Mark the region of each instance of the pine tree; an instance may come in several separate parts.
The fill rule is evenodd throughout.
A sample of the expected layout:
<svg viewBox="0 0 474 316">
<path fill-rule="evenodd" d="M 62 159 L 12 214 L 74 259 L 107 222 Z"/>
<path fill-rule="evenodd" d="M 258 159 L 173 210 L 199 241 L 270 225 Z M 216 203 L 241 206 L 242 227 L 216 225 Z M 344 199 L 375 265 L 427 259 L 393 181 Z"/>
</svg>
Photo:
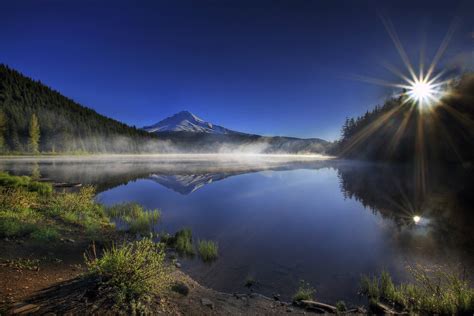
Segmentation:
<svg viewBox="0 0 474 316">
<path fill-rule="evenodd" d="M 34 154 L 38 154 L 39 152 L 40 131 L 40 128 L 37 116 L 33 114 L 30 121 L 29 128 L 29 141 L 28 143 L 29 147 L 29 151 Z"/>
<path fill-rule="evenodd" d="M 5 135 L 7 128 L 6 116 L 5 116 L 4 112 L 0 110 L 0 152 L 2 152 L 6 151 L 5 140 Z"/>
</svg>

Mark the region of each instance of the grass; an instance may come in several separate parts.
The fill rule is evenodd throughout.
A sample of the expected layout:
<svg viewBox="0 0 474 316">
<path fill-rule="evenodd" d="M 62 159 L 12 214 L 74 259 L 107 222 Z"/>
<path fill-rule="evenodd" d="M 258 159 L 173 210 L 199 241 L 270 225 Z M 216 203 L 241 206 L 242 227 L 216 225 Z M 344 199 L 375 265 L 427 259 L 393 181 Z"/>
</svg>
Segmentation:
<svg viewBox="0 0 474 316">
<path fill-rule="evenodd" d="M 345 303 L 346 302 L 339 300 L 341 301 L 336 302 L 336 305 L 335 306 L 338 313 L 344 312 L 347 311 L 347 307 Z"/>
<path fill-rule="evenodd" d="M 217 259 L 218 255 L 218 245 L 216 242 L 207 240 L 200 240 L 198 243 L 198 252 L 203 261 L 208 262 L 212 261 Z"/>
<path fill-rule="evenodd" d="M 375 302 L 382 301 L 401 308 L 411 313 L 444 314 L 474 314 L 474 290 L 463 276 L 456 272 L 440 269 L 428 270 L 420 266 L 416 266 L 409 269 L 413 276 L 415 281 L 412 283 L 403 283 L 397 286 L 393 282 L 388 272 L 383 271 L 379 277 L 372 277 L 363 276 L 361 280 L 361 292 L 367 296 L 371 302 Z"/>
<path fill-rule="evenodd" d="M 167 246 L 175 248 L 180 254 L 189 255 L 194 255 L 195 253 L 192 240 L 192 233 L 190 229 L 186 228 L 176 232 L 174 236 L 165 235 L 161 236 L 161 241 L 167 245 Z"/>
<path fill-rule="evenodd" d="M 55 240 L 59 239 L 60 235 L 60 234 L 57 229 L 50 227 L 40 227 L 31 233 L 31 238 L 36 241 L 43 242 L 55 241 Z"/>
<path fill-rule="evenodd" d="M 121 221 L 126 224 L 128 232 L 136 234 L 145 235 L 152 231 L 153 231 L 154 225 L 157 224 L 161 216 L 160 210 L 146 210 L 138 204 L 134 203 L 125 203 L 121 204 L 115 205 L 106 209 L 106 213 L 112 218 Z"/>
<path fill-rule="evenodd" d="M 24 270 L 37 271 L 39 268 L 39 266 L 40 260 L 38 259 L 18 258 L 14 259 L 7 260 L 0 265 L 2 266 L 6 266 L 14 268 L 20 270 Z"/>
<path fill-rule="evenodd" d="M 296 292 L 293 296 L 293 301 L 296 302 L 304 300 L 313 300 L 313 297 L 315 293 L 315 290 L 308 283 L 303 280 L 301 280 L 298 288 Z"/>
<path fill-rule="evenodd" d="M 86 256 L 86 263 L 89 276 L 100 279 L 100 288 L 101 294 L 111 297 L 115 306 L 129 308 L 132 306 L 143 306 L 146 302 L 150 300 L 152 295 L 161 293 L 171 285 L 170 273 L 171 269 L 165 262 L 165 253 L 161 244 L 157 244 L 147 237 L 142 240 L 124 244 L 120 246 L 105 250 L 99 259 L 94 255 Z"/>
<path fill-rule="evenodd" d="M 76 193 L 62 193 L 52 191 L 51 185 L 34 181 L 30 177 L 22 176 L 13 176 L 6 173 L 0 172 L 0 237 L 29 238 L 43 242 L 48 242 L 56 240 L 64 233 L 73 229 L 80 230 L 88 234 L 111 226 L 109 218 L 105 214 L 103 206 L 94 201 L 95 192 L 92 187 L 85 187 Z"/>
<path fill-rule="evenodd" d="M 256 284 L 256 282 L 255 278 L 254 278 L 250 276 L 248 276 L 245 281 L 244 286 L 248 288 L 250 288 Z"/>
<path fill-rule="evenodd" d="M 35 181 L 29 177 L 25 176 L 14 176 L 4 172 L 0 172 L 0 187 L 17 188 L 22 188 L 28 191 L 33 192 L 37 192 L 41 194 L 49 194 L 52 192 L 52 188 L 51 184 L 39 182 Z"/>
</svg>

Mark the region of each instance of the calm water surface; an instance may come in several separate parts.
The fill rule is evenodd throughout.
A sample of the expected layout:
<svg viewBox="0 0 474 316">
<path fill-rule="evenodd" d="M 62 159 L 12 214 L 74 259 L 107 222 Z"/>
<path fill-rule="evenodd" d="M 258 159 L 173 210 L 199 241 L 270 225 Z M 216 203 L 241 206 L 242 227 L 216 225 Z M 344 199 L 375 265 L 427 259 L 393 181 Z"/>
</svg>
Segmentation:
<svg viewBox="0 0 474 316">
<path fill-rule="evenodd" d="M 255 290 L 268 295 L 279 293 L 286 299 L 290 298 L 301 279 L 309 282 L 317 291 L 316 298 L 330 303 L 342 299 L 356 304 L 360 299 L 357 294 L 361 274 L 373 274 L 385 269 L 391 272 L 396 280 L 407 280 L 406 265 L 411 263 L 459 265 L 469 270 L 473 268 L 472 204 L 471 168 L 441 172 L 431 170 L 426 186 L 422 190 L 415 185 L 412 168 L 405 166 L 393 166 L 342 161 L 317 161 L 309 159 L 274 158 L 216 159 L 208 157 L 141 158 L 127 157 L 105 159 L 76 158 L 71 160 L 53 159 L 29 160 L 0 160 L 0 168 L 16 174 L 36 174 L 56 181 L 77 182 L 96 185 L 99 192 L 97 199 L 107 205 L 133 201 L 162 212 L 162 220 L 155 230 L 173 233 L 182 228 L 191 228 L 194 239 L 212 239 L 219 243 L 219 259 L 211 264 L 205 264 L 198 259 L 180 258 L 184 270 L 205 285 L 225 292 L 245 292 L 244 281 L 250 277 L 258 281 Z M 416 214 L 422 219 L 416 224 L 413 219 Z"/>
</svg>

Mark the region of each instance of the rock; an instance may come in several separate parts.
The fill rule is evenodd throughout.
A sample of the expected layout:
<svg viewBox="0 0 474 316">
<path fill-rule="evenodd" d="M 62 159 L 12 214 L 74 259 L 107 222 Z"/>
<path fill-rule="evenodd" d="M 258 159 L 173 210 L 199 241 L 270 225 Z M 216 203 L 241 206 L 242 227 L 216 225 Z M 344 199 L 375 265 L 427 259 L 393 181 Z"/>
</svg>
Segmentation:
<svg viewBox="0 0 474 316">
<path fill-rule="evenodd" d="M 37 305 L 33 304 L 25 304 L 12 310 L 12 314 L 17 314 L 24 315 L 33 313 L 39 310 L 41 308 Z"/>
<path fill-rule="evenodd" d="M 66 239 L 66 241 L 70 243 L 75 243 L 75 240 L 74 240 L 70 238 Z"/>
<path fill-rule="evenodd" d="M 258 293 L 254 293 L 254 292 L 250 294 L 251 299 L 252 298 L 256 298 L 260 296 L 259 295 Z"/>
<path fill-rule="evenodd" d="M 293 311 L 293 309 L 289 307 L 286 309 L 287 314 L 288 313 L 294 312 Z"/>
<path fill-rule="evenodd" d="M 306 309 L 315 311 L 319 312 L 320 311 L 332 313 L 336 313 L 337 311 L 336 307 L 326 304 L 314 301 L 308 300 L 303 300 L 299 302 L 301 307 L 305 308 Z"/>
<path fill-rule="evenodd" d="M 273 293 L 273 298 L 278 301 L 280 300 L 280 294 L 276 293 L 274 295 Z"/>
<path fill-rule="evenodd" d="M 206 306 L 212 309 L 214 309 L 214 305 L 212 301 L 207 298 L 201 298 L 201 304 L 204 306 Z"/>
<path fill-rule="evenodd" d="M 187 296 L 189 293 L 189 288 L 185 283 L 181 282 L 175 282 L 177 283 L 173 284 L 171 288 L 172 290 L 173 291 L 185 296 Z"/>
<path fill-rule="evenodd" d="M 234 293 L 234 296 L 239 299 L 243 299 L 247 298 L 247 294 Z"/>
<path fill-rule="evenodd" d="M 175 267 L 177 268 L 181 268 L 181 263 L 177 262 L 175 262 Z"/>
</svg>

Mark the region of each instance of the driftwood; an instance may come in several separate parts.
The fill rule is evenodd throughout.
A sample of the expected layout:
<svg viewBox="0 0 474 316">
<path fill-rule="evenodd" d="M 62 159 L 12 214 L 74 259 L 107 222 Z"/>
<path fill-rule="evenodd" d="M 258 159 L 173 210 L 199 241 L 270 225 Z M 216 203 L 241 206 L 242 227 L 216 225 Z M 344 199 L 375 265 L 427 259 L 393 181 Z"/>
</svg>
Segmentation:
<svg viewBox="0 0 474 316">
<path fill-rule="evenodd" d="M 76 187 L 80 187 L 83 185 L 80 183 L 53 183 L 53 187 L 59 188 Z"/>
<path fill-rule="evenodd" d="M 314 311 L 318 312 L 335 313 L 337 312 L 337 308 L 333 306 L 326 304 L 310 300 L 303 300 L 296 302 L 296 305 L 305 309 Z"/>
</svg>

